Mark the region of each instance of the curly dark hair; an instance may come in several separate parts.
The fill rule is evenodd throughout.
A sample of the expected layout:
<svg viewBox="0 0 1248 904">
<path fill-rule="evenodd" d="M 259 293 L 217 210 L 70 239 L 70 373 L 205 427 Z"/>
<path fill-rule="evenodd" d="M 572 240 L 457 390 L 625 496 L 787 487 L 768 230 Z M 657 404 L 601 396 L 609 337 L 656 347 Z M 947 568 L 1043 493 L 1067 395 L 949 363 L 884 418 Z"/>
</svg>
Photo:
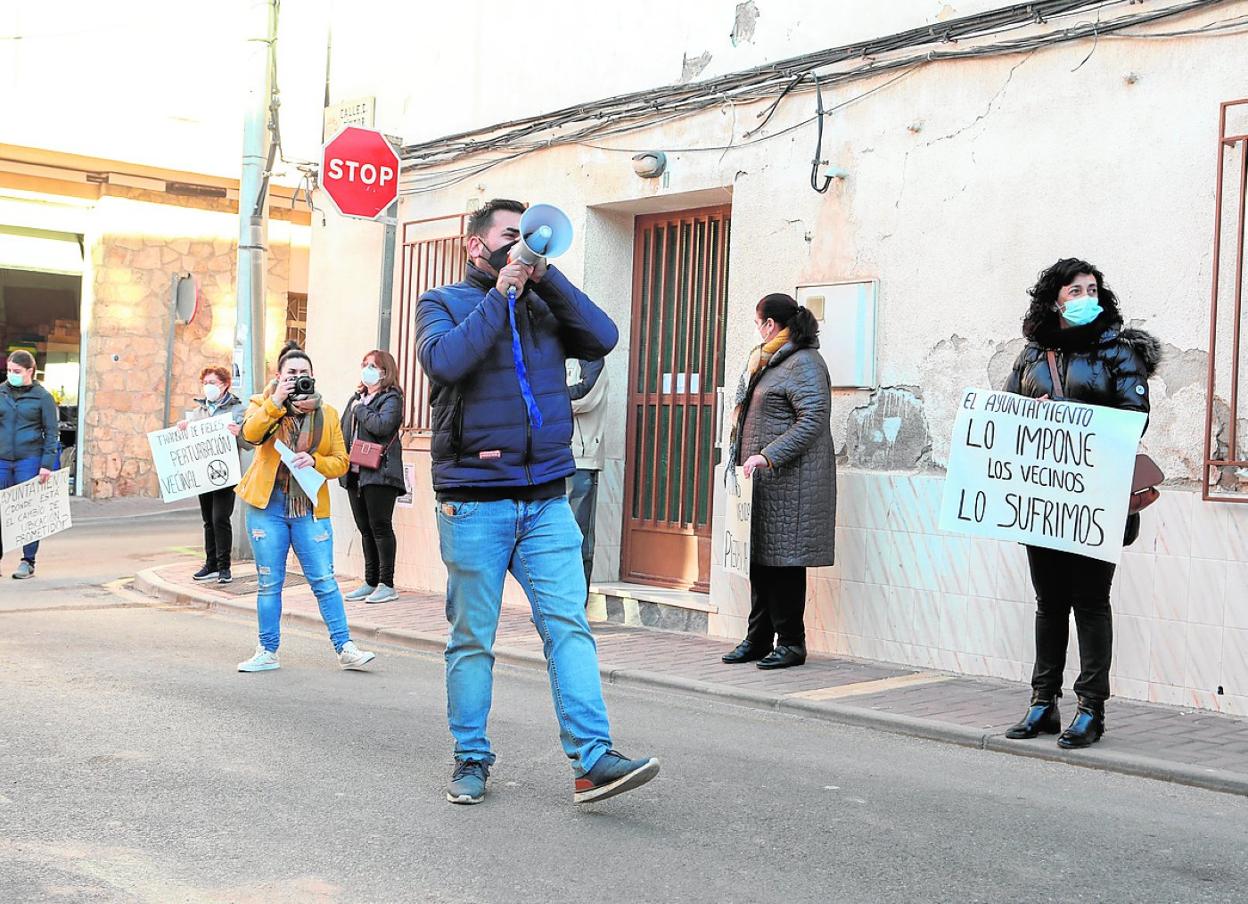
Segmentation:
<svg viewBox="0 0 1248 904">
<path fill-rule="evenodd" d="M 1023 321 L 1023 336 L 1034 341 L 1040 333 L 1056 329 L 1060 316 L 1056 308 L 1058 296 L 1062 288 L 1068 285 L 1080 274 L 1091 274 L 1096 280 L 1098 291 L 1098 301 L 1104 310 L 1096 322 L 1105 327 L 1121 326 L 1122 320 L 1117 296 L 1105 283 L 1102 272 L 1092 264 L 1084 260 L 1065 257 L 1041 272 L 1035 285 L 1027 291 L 1032 301 Z"/>
</svg>

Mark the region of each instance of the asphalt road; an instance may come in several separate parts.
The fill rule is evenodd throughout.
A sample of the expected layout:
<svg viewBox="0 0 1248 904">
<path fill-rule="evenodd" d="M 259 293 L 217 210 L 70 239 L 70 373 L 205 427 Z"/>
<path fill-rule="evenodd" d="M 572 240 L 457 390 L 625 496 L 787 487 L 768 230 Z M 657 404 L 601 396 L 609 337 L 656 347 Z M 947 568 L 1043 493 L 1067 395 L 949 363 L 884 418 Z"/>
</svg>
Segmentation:
<svg viewBox="0 0 1248 904">
<path fill-rule="evenodd" d="M 323 632 L 286 628 L 279 672 L 241 676 L 233 668 L 255 645 L 250 620 L 151 605 L 100 587 L 197 540 L 193 523 L 177 519 L 80 528 L 46 546 L 37 582 L 0 586 L 0 901 L 372 902 L 1241 901 L 1248 899 L 1248 799 L 671 696 L 607 689 L 618 746 L 629 755 L 658 754 L 665 764 L 658 780 L 636 792 L 587 808 L 571 804 L 571 773 L 561 754 L 544 674 L 500 667 L 491 733 L 499 758 L 484 805 L 451 807 L 441 795 L 451 767 L 440 658 L 383 646 L 372 674 L 341 672 Z"/>
</svg>

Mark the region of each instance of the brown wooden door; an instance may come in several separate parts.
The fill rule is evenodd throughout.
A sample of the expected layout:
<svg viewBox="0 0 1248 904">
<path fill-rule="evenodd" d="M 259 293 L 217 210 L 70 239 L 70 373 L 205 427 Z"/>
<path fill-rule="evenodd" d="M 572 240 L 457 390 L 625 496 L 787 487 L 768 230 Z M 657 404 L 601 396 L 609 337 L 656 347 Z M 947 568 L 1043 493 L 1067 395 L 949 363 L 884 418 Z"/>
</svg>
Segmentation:
<svg viewBox="0 0 1248 904">
<path fill-rule="evenodd" d="M 703 591 L 709 587 L 711 496 L 715 461 L 716 389 L 723 386 L 730 221 L 730 206 L 638 217 L 635 228 L 633 308 L 628 396 L 628 430 L 621 573 L 622 580 Z"/>
</svg>

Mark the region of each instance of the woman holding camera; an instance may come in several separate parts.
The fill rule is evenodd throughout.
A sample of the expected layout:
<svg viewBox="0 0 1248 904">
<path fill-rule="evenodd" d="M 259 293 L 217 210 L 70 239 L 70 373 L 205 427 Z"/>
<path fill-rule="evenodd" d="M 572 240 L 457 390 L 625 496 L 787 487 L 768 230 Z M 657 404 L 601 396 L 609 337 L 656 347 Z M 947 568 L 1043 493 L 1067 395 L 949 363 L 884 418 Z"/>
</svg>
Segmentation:
<svg viewBox="0 0 1248 904">
<path fill-rule="evenodd" d="M 259 583 L 257 605 L 259 644 L 253 657 L 239 664 L 238 671 L 253 672 L 279 669 L 278 652 L 283 591 L 288 553 L 292 547 L 316 598 L 342 669 L 363 669 L 376 655 L 359 650 L 350 639 L 342 595 L 334 578 L 333 540 L 328 483 L 322 483 L 313 501 L 294 476 L 296 472 L 312 468 L 327 480 L 342 477 L 348 469 L 348 456 L 336 412 L 316 392 L 311 360 L 297 344 L 288 342 L 279 359 L 277 377 L 261 395 L 253 396 L 242 427 L 243 439 L 257 447 L 255 458 L 235 491 L 248 505 L 246 522 L 256 560 Z"/>
<path fill-rule="evenodd" d="M 57 467 L 60 435 L 58 410 L 52 395 L 34 379 L 36 364 L 34 357 L 28 351 L 16 350 L 7 357 L 6 380 L 0 387 L 0 489 L 7 489 L 37 477 L 45 483 Z M 36 555 L 40 545 L 37 541 L 23 546 L 21 562 L 11 578 L 26 580 L 34 577 Z"/>
<path fill-rule="evenodd" d="M 361 536 L 365 565 L 364 583 L 344 597 L 348 600 L 361 600 L 369 604 L 385 603 L 399 598 L 394 586 L 396 546 L 393 518 L 396 499 L 405 492 L 401 446 L 398 441 L 403 415 L 403 393 L 397 382 L 397 364 L 389 351 L 372 350 L 362 360 L 361 383 L 342 414 L 342 430 L 351 461 L 348 472 L 339 482 L 347 491 L 356 524 Z"/>
<path fill-rule="evenodd" d="M 205 540 L 205 564 L 193 576 L 194 581 L 227 584 L 232 583 L 231 566 L 233 536 L 231 520 L 235 506 L 236 495 L 233 486 L 202 493 L 199 497 Z M 236 439 L 240 436 L 245 409 L 243 402 L 230 392 L 230 371 L 222 366 L 208 366 L 201 371 L 203 397 L 194 399 L 196 406 L 177 426 L 185 431 L 191 422 L 227 415 L 232 419 L 227 428 Z"/>
</svg>

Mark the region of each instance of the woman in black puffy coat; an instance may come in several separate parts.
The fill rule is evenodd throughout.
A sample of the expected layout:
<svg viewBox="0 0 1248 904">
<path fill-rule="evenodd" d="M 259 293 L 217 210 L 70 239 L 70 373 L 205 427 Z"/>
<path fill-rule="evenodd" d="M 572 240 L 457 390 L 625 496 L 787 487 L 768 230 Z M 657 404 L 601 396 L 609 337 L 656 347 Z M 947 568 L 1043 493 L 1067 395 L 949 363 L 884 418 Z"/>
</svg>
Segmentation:
<svg viewBox="0 0 1248 904">
<path fill-rule="evenodd" d="M 1148 378 L 1154 373 L 1161 358 L 1159 342 L 1144 331 L 1124 328 L 1116 296 L 1105 284 L 1102 272 L 1086 261 L 1063 258 L 1043 272 L 1029 293 L 1032 301 L 1022 326 L 1028 344 L 1017 360 L 1004 390 L 1032 398 L 1064 397 L 1073 401 L 1149 413 Z M 1028 546 L 1027 551 L 1037 602 L 1035 625 L 1036 657 L 1032 680 L 1032 702 L 1023 719 L 1006 733 L 1009 738 L 1020 739 L 1062 731 L 1058 707 L 1068 642 L 1070 614 L 1074 610 L 1082 671 L 1073 686 L 1079 702 L 1076 716 L 1057 742 L 1063 748 L 1086 747 L 1099 740 L 1105 730 L 1104 707 L 1110 692 L 1112 641 L 1111 587 L 1116 565 L 1072 553 Z M 1053 385 L 1048 362 L 1049 350 L 1055 351 L 1061 391 Z M 1138 515 L 1131 515 L 1125 530 L 1128 543 L 1138 531 Z"/>
</svg>

